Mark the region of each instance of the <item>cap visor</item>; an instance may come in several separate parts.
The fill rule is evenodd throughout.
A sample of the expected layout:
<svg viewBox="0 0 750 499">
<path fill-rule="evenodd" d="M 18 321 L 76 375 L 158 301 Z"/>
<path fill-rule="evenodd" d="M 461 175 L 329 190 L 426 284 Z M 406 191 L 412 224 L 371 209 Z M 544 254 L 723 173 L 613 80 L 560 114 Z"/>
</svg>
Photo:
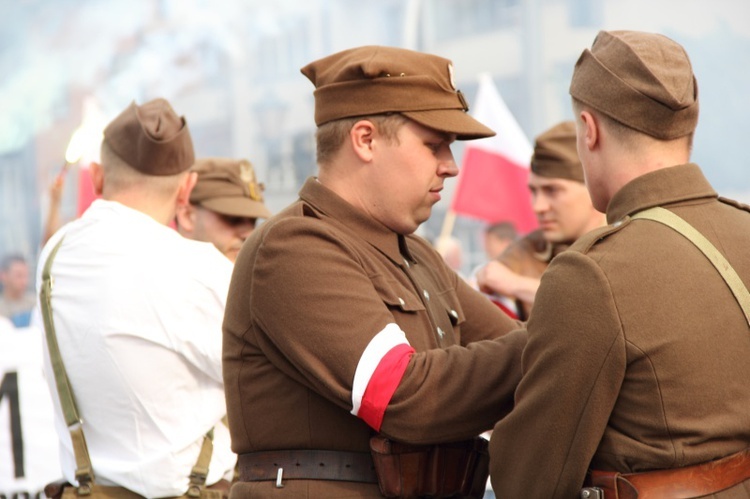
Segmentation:
<svg viewBox="0 0 750 499">
<path fill-rule="evenodd" d="M 208 200 L 202 201 L 200 205 L 210 210 L 225 215 L 252 218 L 267 218 L 271 217 L 271 212 L 261 203 L 245 197 L 236 197 L 215 198 Z"/>
<path fill-rule="evenodd" d="M 456 134 L 458 140 L 470 140 L 490 137 L 496 135 L 494 131 L 481 123 L 462 110 L 456 109 L 441 109 L 439 110 L 417 111 L 400 111 L 401 114 L 426 127 L 442 132 Z"/>
</svg>

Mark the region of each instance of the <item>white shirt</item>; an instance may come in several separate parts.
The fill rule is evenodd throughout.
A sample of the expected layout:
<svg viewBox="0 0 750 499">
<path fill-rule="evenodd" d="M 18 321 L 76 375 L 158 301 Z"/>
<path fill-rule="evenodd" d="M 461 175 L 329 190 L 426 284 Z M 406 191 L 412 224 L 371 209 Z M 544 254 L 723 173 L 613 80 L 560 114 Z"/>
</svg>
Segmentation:
<svg viewBox="0 0 750 499">
<path fill-rule="evenodd" d="M 52 237 L 41 253 L 37 275 L 37 290 L 41 285 L 41 273 L 49 254 L 62 235 L 66 236 L 53 264 L 52 308 L 58 343 L 79 410 L 97 483 L 122 486 L 147 497 L 177 496 L 187 492 L 189 474 L 197 460 L 204 434 L 215 426 L 214 449 L 207 483 L 214 483 L 233 469 L 237 457 L 230 450 L 228 430 L 219 422 L 226 413 L 221 365 L 222 321 L 233 264 L 210 244 L 188 240 L 145 214 L 113 201 L 96 200 L 81 218 L 66 225 Z M 56 408 L 56 425 L 61 445 L 61 461 L 65 478 L 74 483 L 75 462 L 69 433 L 64 421 L 48 357 L 44 363 Z M 35 321 L 42 322 L 37 311 Z"/>
</svg>

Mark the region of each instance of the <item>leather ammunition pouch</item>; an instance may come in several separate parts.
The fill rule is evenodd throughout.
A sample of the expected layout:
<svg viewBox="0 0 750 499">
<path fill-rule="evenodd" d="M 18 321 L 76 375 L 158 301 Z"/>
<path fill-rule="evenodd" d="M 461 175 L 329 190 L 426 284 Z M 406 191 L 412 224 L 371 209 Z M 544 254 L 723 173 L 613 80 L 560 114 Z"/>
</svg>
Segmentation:
<svg viewBox="0 0 750 499">
<path fill-rule="evenodd" d="M 489 472 L 488 441 L 480 437 L 465 441 L 430 445 L 413 445 L 396 442 L 381 436 L 375 436 L 370 439 L 370 447 L 381 493 L 388 498 L 455 498 L 479 499 L 484 496 Z"/>
</svg>

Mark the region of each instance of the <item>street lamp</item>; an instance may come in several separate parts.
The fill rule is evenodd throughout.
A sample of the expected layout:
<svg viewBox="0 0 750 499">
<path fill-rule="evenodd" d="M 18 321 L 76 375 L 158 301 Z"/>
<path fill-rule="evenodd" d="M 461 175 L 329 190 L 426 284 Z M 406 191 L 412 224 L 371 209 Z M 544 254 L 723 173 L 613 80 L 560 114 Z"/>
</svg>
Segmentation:
<svg viewBox="0 0 750 499">
<path fill-rule="evenodd" d="M 275 185 L 277 189 L 285 187 L 285 174 L 286 166 L 283 151 L 283 128 L 288 108 L 287 104 L 277 96 L 275 92 L 269 90 L 264 97 L 253 106 L 254 113 L 258 121 L 259 133 L 267 160 L 267 184 L 270 188 Z M 271 180 L 274 176 L 279 179 L 276 183 Z"/>
</svg>

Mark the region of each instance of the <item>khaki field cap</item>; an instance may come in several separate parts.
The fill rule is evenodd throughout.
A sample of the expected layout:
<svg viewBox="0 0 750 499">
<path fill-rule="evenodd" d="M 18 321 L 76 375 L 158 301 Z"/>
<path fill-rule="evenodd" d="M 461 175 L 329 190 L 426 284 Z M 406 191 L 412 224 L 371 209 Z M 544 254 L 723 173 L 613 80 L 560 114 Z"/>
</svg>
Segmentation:
<svg viewBox="0 0 750 499">
<path fill-rule="evenodd" d="M 380 46 L 365 46 L 343 51 L 313 62 L 302 68 L 301 72 L 315 85 L 315 121 L 318 126 L 343 118 L 391 113 L 399 113 L 426 127 L 442 132 L 456 134 L 459 140 L 468 140 L 496 135 L 492 130 L 477 121 L 468 114 L 468 106 L 462 94 L 455 86 L 451 61 L 437 56 L 404 49 Z"/>
<path fill-rule="evenodd" d="M 697 85 L 688 56 L 682 46 L 663 35 L 631 31 L 600 31 L 590 49 L 583 52 L 576 64 L 570 87 L 571 96 L 629 127 L 661 140 L 675 139 L 692 133 L 697 125 L 698 115 L 698 92 Z"/>
<path fill-rule="evenodd" d="M 110 123 L 104 130 L 104 139 L 113 151 L 130 166 L 147 175 L 162 176 L 178 174 L 190 168 L 194 161 L 194 151 L 191 137 L 184 117 L 178 117 L 166 99 L 157 98 L 139 106 L 134 102 Z"/>
<path fill-rule="evenodd" d="M 190 196 L 190 202 L 210 210 L 224 215 L 251 218 L 269 218 L 271 213 L 264 204 L 262 194 L 264 186 L 257 182 L 253 168 L 250 162 L 244 159 L 239 160 L 227 158 L 203 158 L 196 161 L 191 171 L 195 171 L 198 175 L 198 180 Z"/>
<path fill-rule="evenodd" d="M 531 171 L 540 176 L 550 178 L 560 178 L 584 183 L 583 169 L 576 149 L 576 130 L 574 121 L 565 121 L 556 125 L 539 135 L 536 139 L 533 155 L 531 161 Z"/>
</svg>

